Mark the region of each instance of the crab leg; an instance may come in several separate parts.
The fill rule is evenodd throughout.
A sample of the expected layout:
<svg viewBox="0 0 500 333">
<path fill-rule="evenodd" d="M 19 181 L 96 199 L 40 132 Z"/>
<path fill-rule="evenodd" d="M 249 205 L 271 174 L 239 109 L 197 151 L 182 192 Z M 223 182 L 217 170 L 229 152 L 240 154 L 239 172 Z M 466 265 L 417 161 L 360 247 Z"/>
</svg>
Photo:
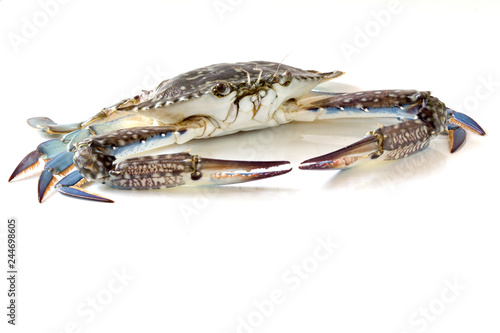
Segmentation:
<svg viewBox="0 0 500 333">
<path fill-rule="evenodd" d="M 130 158 L 120 161 L 116 159 L 143 151 L 176 143 L 182 143 L 195 138 L 200 138 L 210 135 L 216 126 L 210 121 L 202 117 L 196 117 L 177 125 L 140 127 L 119 130 L 89 138 L 78 144 L 75 151 L 73 160 L 78 171 L 64 178 L 55 186 L 57 190 L 66 195 L 92 200 L 110 202 L 110 200 L 85 191 L 79 187 L 85 181 L 98 181 L 113 188 L 137 190 L 158 189 L 180 186 L 200 186 L 238 183 L 281 175 L 291 170 L 289 162 L 283 161 L 258 162 L 248 161 L 233 161 L 202 158 L 188 153 L 182 153 Z"/>
<path fill-rule="evenodd" d="M 33 151 L 28 154 L 19 164 L 9 178 L 9 182 L 37 168 L 40 164 L 41 159 L 47 162 L 57 155 L 65 151 L 70 151 L 74 149 L 77 143 L 92 136 L 101 134 L 120 129 L 149 125 L 152 123 L 148 122 L 135 115 L 127 115 L 105 123 L 91 125 L 85 128 L 77 129 L 65 135 L 60 139 L 52 139 L 42 143 Z M 36 118 L 31 118 L 27 121 L 31 126 L 51 134 L 56 134 L 55 128 L 44 128 L 49 123 L 59 126 L 60 133 L 63 133 L 61 129 L 63 127 L 69 129 L 72 124 L 58 125 L 48 118 L 40 117 Z M 45 125 L 40 125 L 45 121 Z"/>
<path fill-rule="evenodd" d="M 85 121 L 81 122 L 65 124 L 58 124 L 51 119 L 46 117 L 36 117 L 28 119 L 28 124 L 34 128 L 50 134 L 66 134 L 86 128 L 93 124 L 102 124 L 107 125 L 104 123 L 113 119 L 122 120 L 127 116 L 123 117 L 123 112 L 117 111 L 118 108 L 135 104 L 141 101 L 143 96 L 147 96 L 150 92 L 145 91 L 143 95 L 134 97 L 129 99 L 125 99 L 109 107 L 104 109 Z"/>
<path fill-rule="evenodd" d="M 9 182 L 37 168 L 40 164 L 40 159 L 48 161 L 66 150 L 66 144 L 58 139 L 52 139 L 42 143 L 33 151 L 28 154 L 18 165 L 14 171 L 9 178 Z"/>
<path fill-rule="evenodd" d="M 61 140 L 52 140 L 40 145 L 38 149 L 27 155 L 12 174 L 9 181 L 21 174 L 34 168 L 39 162 L 39 158 L 44 156 L 48 162 L 45 166 L 38 183 L 38 199 L 41 203 L 45 196 L 56 183 L 56 176 L 68 173 L 73 167 L 74 162 L 83 178 L 94 180 L 107 172 L 108 167 L 112 165 L 116 158 L 122 157 L 184 140 L 188 140 L 204 132 L 205 127 L 203 122 L 190 122 L 189 127 L 177 126 L 155 126 L 126 128 L 123 121 L 117 124 L 109 123 L 96 125 L 90 129 L 78 130 L 67 135 Z M 122 129 L 92 137 L 88 137 L 98 131 L 104 131 L 113 126 L 120 126 Z M 72 142 L 78 142 L 85 137 L 86 139 L 77 144 L 75 152 Z M 70 151 L 66 151 L 67 146 Z M 69 141 L 69 144 L 64 143 Z"/>
<path fill-rule="evenodd" d="M 113 203 L 113 201 L 109 199 L 103 197 L 96 194 L 91 193 L 82 189 L 81 190 L 81 186 L 87 182 L 79 172 L 78 170 L 75 170 L 59 181 L 55 186 L 55 187 L 59 192 L 69 196 L 96 201 Z"/>
<path fill-rule="evenodd" d="M 97 121 L 101 120 L 106 119 L 107 115 L 102 111 L 94 116 L 83 122 L 66 124 L 59 124 L 55 123 L 52 119 L 45 117 L 36 117 L 28 119 L 28 124 L 32 127 L 36 129 L 40 130 L 49 134 L 64 134 L 72 132 L 83 128 Z"/>
<path fill-rule="evenodd" d="M 68 147 L 72 148 L 76 147 L 77 143 L 81 142 L 88 138 L 96 135 L 100 135 L 119 130 L 132 128 L 139 127 L 151 126 L 153 124 L 152 121 L 146 121 L 142 119 L 137 119 L 137 115 L 127 115 L 117 119 L 104 123 L 92 125 L 82 129 L 74 131 L 65 135 L 61 140 L 68 143 Z"/>
<path fill-rule="evenodd" d="M 297 109 L 289 113 L 290 120 L 305 121 L 312 121 L 326 119 L 353 118 L 388 118 L 413 119 L 422 107 L 424 102 L 430 96 L 430 92 L 425 91 L 407 90 L 381 90 L 377 91 L 367 91 L 351 93 L 346 93 L 334 95 L 315 92 L 298 101 Z"/>
<path fill-rule="evenodd" d="M 215 126 L 209 119 L 202 117 L 193 117 L 176 125 L 162 126 L 145 126 L 150 124 L 136 115 L 127 115 L 105 123 L 96 124 L 68 133 L 60 139 L 49 140 L 39 145 L 37 149 L 27 155 L 19 164 L 10 177 L 10 181 L 37 168 L 40 164 L 40 160 L 44 160 L 46 164 L 38 181 L 38 198 L 40 203 L 55 183 L 57 175 L 63 175 L 71 170 L 74 161 L 85 178 L 94 180 L 99 174 L 94 174 L 92 170 L 101 169 L 113 163 L 115 159 L 138 153 L 147 150 L 178 143 L 183 143 L 194 138 L 207 136 L 214 130 Z M 100 161 L 101 156 L 106 162 Z M 39 122 L 43 118 L 37 118 Z M 31 118 L 30 122 L 36 121 Z"/>
<path fill-rule="evenodd" d="M 215 130 L 215 125 L 208 119 L 204 117 L 194 117 L 175 125 L 157 126 L 151 126 L 126 128 L 88 138 L 77 144 L 74 161 L 86 179 L 93 178 L 90 165 L 99 161 L 100 156 L 106 156 L 105 158 L 113 162 L 116 158 L 120 158 L 160 147 L 163 147 L 177 143 L 184 143 L 194 138 L 201 138 L 206 137 Z"/>
<path fill-rule="evenodd" d="M 450 151 L 454 153 L 465 141 L 465 132 L 462 128 L 470 129 L 481 135 L 486 134 L 479 125 L 469 117 L 449 109 L 440 101 L 428 92 L 397 90 L 387 90 L 383 91 L 371 91 L 346 94 L 333 97 L 312 97 L 301 102 L 308 105 L 306 111 L 300 111 L 302 118 L 311 117 L 307 112 L 312 112 L 315 119 L 340 118 L 348 116 L 355 117 L 371 116 L 376 117 L 397 117 L 407 121 L 394 125 L 381 127 L 360 141 L 336 151 L 304 161 L 298 168 L 302 169 L 341 169 L 354 166 L 366 160 L 378 158 L 384 154 L 384 159 L 394 160 L 409 156 L 426 148 L 432 139 L 444 131 L 449 133 Z"/>
<path fill-rule="evenodd" d="M 95 179 L 115 189 L 140 190 L 162 189 L 180 186 L 200 186 L 221 185 L 239 183 L 282 175 L 291 171 L 290 163 L 286 161 L 266 161 L 262 162 L 246 161 L 235 161 L 204 158 L 184 152 L 184 153 L 169 154 L 132 158 L 126 159 L 109 167 L 106 176 Z M 84 190 L 79 187 L 86 181 L 79 171 L 75 171 L 61 180 L 55 187 L 59 192 L 74 197 L 103 202 L 114 202 L 111 200 Z"/>
<path fill-rule="evenodd" d="M 67 151 L 59 154 L 49 161 L 46 165 L 39 178 L 38 187 L 38 199 L 40 203 L 46 195 L 55 184 L 57 179 L 56 178 L 57 175 L 64 176 L 68 173 L 73 169 L 73 152 L 67 152 Z"/>
</svg>

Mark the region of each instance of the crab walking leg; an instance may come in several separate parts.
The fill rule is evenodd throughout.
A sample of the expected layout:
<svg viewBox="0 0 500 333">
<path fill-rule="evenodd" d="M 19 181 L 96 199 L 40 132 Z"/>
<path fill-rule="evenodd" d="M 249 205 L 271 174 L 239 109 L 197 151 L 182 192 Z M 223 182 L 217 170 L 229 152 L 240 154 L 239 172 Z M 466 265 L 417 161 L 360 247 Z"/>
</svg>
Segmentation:
<svg viewBox="0 0 500 333">
<path fill-rule="evenodd" d="M 117 119 L 104 123 L 92 125 L 82 129 L 71 132 L 64 136 L 61 140 L 68 143 L 68 149 L 73 149 L 80 142 L 88 138 L 93 136 L 105 134 L 110 132 L 137 127 L 141 127 L 150 126 L 154 123 L 150 120 L 141 119 L 136 115 L 127 115 Z"/>
<path fill-rule="evenodd" d="M 49 161 L 46 165 L 39 178 L 38 187 L 38 199 L 40 203 L 50 190 L 56 183 L 56 175 L 64 176 L 68 173 L 73 169 L 73 152 L 62 152 Z"/>
<path fill-rule="evenodd" d="M 22 161 L 18 165 L 14 171 L 9 178 L 9 182 L 36 169 L 40 164 L 40 160 L 48 161 L 56 156 L 61 153 L 66 152 L 66 144 L 58 139 L 52 139 L 42 143 L 33 151 L 26 155 Z"/>
<path fill-rule="evenodd" d="M 106 164 L 111 165 L 116 158 L 134 154 L 149 149 L 190 140 L 198 135 L 202 135 L 208 127 L 203 119 L 194 119 L 184 122 L 178 126 L 152 126 L 127 128 L 131 126 L 145 122 L 125 121 L 118 119 L 118 121 L 94 125 L 89 128 L 82 129 L 68 134 L 61 139 L 53 139 L 40 144 L 37 149 L 27 155 L 18 165 L 10 177 L 10 181 L 37 168 L 40 164 L 41 159 L 46 162 L 38 183 L 38 199 L 40 203 L 55 185 L 57 175 L 63 176 L 71 170 L 74 162 L 82 175 L 89 179 L 94 179 L 90 170 L 102 168 L 103 164 L 100 159 L 106 160 Z M 106 133 L 109 129 L 122 128 L 119 130 Z M 105 133 L 96 136 L 90 137 L 96 133 Z"/>
<path fill-rule="evenodd" d="M 102 111 L 85 121 L 76 123 L 62 124 L 58 124 L 51 119 L 46 117 L 36 117 L 28 119 L 28 124 L 32 127 L 36 129 L 40 130 L 49 134 L 66 134 L 78 130 L 82 129 L 91 124 L 107 118 L 107 116 L 105 112 Z"/>
<path fill-rule="evenodd" d="M 127 115 L 105 123 L 92 125 L 82 129 L 78 129 L 65 135 L 59 139 L 53 139 L 43 142 L 33 151 L 28 154 L 18 165 L 10 177 L 9 182 L 36 169 L 40 166 L 40 160 L 47 162 L 62 152 L 74 150 L 77 143 L 92 136 L 101 134 L 120 129 L 142 126 L 152 125 L 151 121 L 145 120 L 135 115 Z M 29 118 L 28 123 L 32 122 L 36 119 L 49 119 L 47 118 Z M 53 134 L 54 132 L 49 132 Z"/>
<path fill-rule="evenodd" d="M 82 122 L 63 124 L 58 124 L 51 119 L 46 117 L 35 117 L 28 119 L 28 124 L 32 127 L 48 134 L 66 134 L 86 128 L 93 124 L 103 124 L 118 118 L 118 119 L 122 117 L 124 113 L 117 110 L 119 108 L 136 104 L 142 101 L 149 95 L 150 91 L 144 91 L 143 94 L 129 99 L 125 99 L 109 107 L 105 108 L 90 118 Z"/>
<path fill-rule="evenodd" d="M 75 130 L 65 135 L 60 139 L 52 139 L 42 143 L 33 151 L 28 154 L 18 165 L 10 177 L 9 182 L 26 174 L 31 173 L 39 169 L 40 161 L 46 162 L 38 181 L 38 199 L 40 203 L 55 184 L 57 175 L 62 176 L 72 169 L 73 165 L 72 156 L 77 143 L 81 141 L 97 134 L 105 133 L 119 129 L 123 129 L 140 126 L 151 125 L 152 121 L 136 115 L 126 115 L 108 122 L 91 125 L 84 128 Z M 53 127 L 50 131 L 43 129 L 41 130 L 55 135 Z M 37 119 L 48 119 L 46 118 L 31 118 L 28 122 L 33 122 Z M 69 128 L 65 124 L 64 128 Z"/>
<path fill-rule="evenodd" d="M 113 203 L 113 201 L 93 193 L 81 189 L 81 186 L 87 182 L 79 172 L 77 169 L 65 177 L 58 182 L 54 187 L 61 193 L 70 196 L 89 200 L 96 201 L 104 202 Z"/>
<path fill-rule="evenodd" d="M 444 104 L 428 92 L 422 92 L 411 90 L 384 90 L 353 93 L 332 97 L 313 97 L 301 101 L 307 108 L 303 111 L 299 111 L 298 117 L 305 119 L 309 116 L 307 112 L 312 112 L 314 119 L 326 119 L 348 117 L 397 117 L 407 121 L 394 125 L 381 127 L 362 140 L 334 152 L 303 161 L 299 169 L 341 169 L 354 166 L 368 159 L 376 159 L 384 154 L 384 159 L 395 160 L 409 156 L 426 148 L 432 139 L 442 132 L 448 132 L 451 152 L 456 151 L 465 141 L 465 131 L 457 130 L 457 126 L 450 126 L 449 122 L 464 128 L 472 129 L 481 136 L 485 134 L 481 127 L 469 117 L 446 108 Z"/>
<path fill-rule="evenodd" d="M 45 165 L 38 181 L 38 198 L 40 202 L 54 185 L 56 181 L 55 175 L 65 176 L 73 167 L 73 153 L 68 151 L 67 150 L 67 144 L 58 139 L 52 139 L 40 144 L 37 149 L 28 154 L 18 165 L 9 178 L 9 182 L 36 169 L 41 165 L 40 161 L 44 161 Z"/>
<path fill-rule="evenodd" d="M 45 166 L 40 179 L 38 191 L 40 203 L 55 183 L 53 176 L 59 174 L 61 170 L 67 170 L 74 163 L 81 175 L 89 181 L 97 178 L 107 173 L 115 159 L 147 150 L 176 143 L 180 143 L 205 134 L 209 124 L 213 124 L 201 118 L 188 120 L 176 126 L 154 126 L 125 128 L 88 138 L 76 144 L 76 149 L 68 148 L 69 151 L 60 152 L 61 144 L 55 145 L 59 154 Z M 25 170 L 31 168 L 30 164 L 34 166 L 36 157 L 41 155 L 40 148 L 26 156 L 14 173 L 12 179 Z M 107 129 L 114 125 L 101 124 Z M 125 127 L 122 121 L 119 126 Z M 65 158 L 57 157 L 64 154 Z M 54 142 L 63 142 L 56 139 Z M 71 142 L 75 139 L 70 137 Z M 80 133 L 74 136 L 79 137 Z"/>
</svg>

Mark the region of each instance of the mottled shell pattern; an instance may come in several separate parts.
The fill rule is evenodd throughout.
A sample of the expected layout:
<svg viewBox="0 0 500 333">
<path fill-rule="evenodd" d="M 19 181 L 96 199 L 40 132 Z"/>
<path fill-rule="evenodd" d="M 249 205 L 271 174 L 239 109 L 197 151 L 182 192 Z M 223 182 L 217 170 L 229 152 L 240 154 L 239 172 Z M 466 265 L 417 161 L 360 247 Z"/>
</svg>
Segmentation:
<svg viewBox="0 0 500 333">
<path fill-rule="evenodd" d="M 341 75 L 344 72 L 336 71 L 324 73 L 312 70 L 304 70 L 279 63 L 262 61 L 255 61 L 251 62 L 227 63 L 216 64 L 189 71 L 164 81 L 154 90 L 146 93 L 137 104 L 117 108 L 122 111 L 136 111 L 148 117 L 148 110 L 162 108 L 167 106 L 195 100 L 208 95 L 220 98 L 228 96 L 234 97 L 233 102 L 243 96 L 253 94 L 264 87 L 270 87 L 277 84 L 283 87 L 288 87 L 292 81 L 305 83 L 304 88 L 293 92 L 294 96 L 288 98 L 298 98 L 320 83 Z"/>
</svg>

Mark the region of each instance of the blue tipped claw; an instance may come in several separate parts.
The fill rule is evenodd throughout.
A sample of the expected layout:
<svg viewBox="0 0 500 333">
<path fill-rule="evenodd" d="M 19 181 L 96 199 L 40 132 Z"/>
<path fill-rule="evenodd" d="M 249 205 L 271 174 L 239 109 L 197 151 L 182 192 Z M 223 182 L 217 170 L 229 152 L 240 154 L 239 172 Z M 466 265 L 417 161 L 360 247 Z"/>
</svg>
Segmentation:
<svg viewBox="0 0 500 333">
<path fill-rule="evenodd" d="M 448 127 L 449 144 L 450 152 L 453 153 L 463 146 L 466 140 L 467 134 L 465 130 L 465 129 L 453 124 L 449 124 Z"/>
<path fill-rule="evenodd" d="M 40 165 L 39 161 L 40 159 L 49 160 L 53 158 L 62 152 L 66 151 L 66 144 L 57 139 L 53 139 L 42 143 L 37 148 L 37 149 L 31 152 L 21 161 L 12 174 L 9 179 L 9 182 L 22 175 L 28 173 L 33 170 L 39 165 Z"/>
<path fill-rule="evenodd" d="M 365 138 L 353 144 L 333 152 L 304 161 L 298 168 L 307 170 L 316 169 L 343 169 L 358 165 L 368 160 L 384 156 L 384 159 L 394 160 L 409 156 L 426 148 L 434 137 L 441 133 L 448 133 L 450 153 L 457 151 L 466 141 L 466 129 L 485 136 L 485 132 L 478 123 L 468 116 L 445 107 L 444 103 L 428 94 L 419 106 L 415 119 L 409 119 L 396 125 L 382 126 Z M 377 103 L 370 93 L 361 94 L 356 98 L 364 99 L 367 104 L 371 100 L 371 105 L 365 104 L 366 110 L 381 108 L 380 101 L 384 92 L 378 92 Z M 327 100 L 327 106 L 345 109 L 345 105 L 354 101 L 356 95 L 350 96 L 341 101 L 333 100 Z M 384 101 L 386 108 L 394 104 L 394 101 L 386 97 Z M 386 91 L 387 96 L 396 96 L 395 91 Z M 411 99 L 415 99 L 412 91 L 406 92 Z M 413 109 L 411 105 L 406 107 L 407 111 Z M 400 108 L 405 110 L 405 106 Z"/>
<path fill-rule="evenodd" d="M 58 182 L 55 186 L 58 192 L 73 197 L 95 201 L 113 203 L 114 201 L 83 190 L 79 187 L 83 184 L 87 182 L 86 181 L 77 169 L 65 177 Z"/>
<path fill-rule="evenodd" d="M 478 123 L 468 116 L 462 113 L 449 109 L 447 109 L 448 117 L 449 115 L 448 131 L 450 152 L 453 153 L 463 146 L 466 140 L 467 135 L 466 130 L 469 130 L 483 136 L 486 134 L 482 128 Z"/>
<path fill-rule="evenodd" d="M 33 150 L 35 151 L 30 152 L 19 164 L 11 175 L 9 179 L 9 183 L 11 181 L 20 175 L 25 173 L 31 170 L 36 168 L 39 164 L 39 162 L 41 155 L 39 151 L 37 150 Z"/>
<path fill-rule="evenodd" d="M 47 162 L 40 176 L 38 184 L 38 194 L 39 202 L 41 202 L 48 191 L 55 183 L 54 175 L 63 174 L 69 170 L 73 163 L 73 152 L 67 152 L 67 145 L 59 139 L 52 139 L 40 144 L 37 149 L 28 154 L 19 164 L 9 178 L 9 182 L 20 176 L 28 173 L 37 168 L 40 164 L 40 158 Z"/>
<path fill-rule="evenodd" d="M 472 131 L 482 136 L 486 134 L 486 133 L 478 123 L 471 118 L 465 114 L 449 109 L 447 109 L 448 114 L 452 113 L 451 114 L 450 122 L 461 127 L 462 128 Z"/>
<path fill-rule="evenodd" d="M 41 204 L 43 199 L 51 188 L 55 185 L 56 180 L 55 175 L 63 175 L 69 172 L 73 165 L 73 152 L 62 152 L 48 162 L 45 167 L 39 179 L 38 186 L 38 199 Z"/>
</svg>

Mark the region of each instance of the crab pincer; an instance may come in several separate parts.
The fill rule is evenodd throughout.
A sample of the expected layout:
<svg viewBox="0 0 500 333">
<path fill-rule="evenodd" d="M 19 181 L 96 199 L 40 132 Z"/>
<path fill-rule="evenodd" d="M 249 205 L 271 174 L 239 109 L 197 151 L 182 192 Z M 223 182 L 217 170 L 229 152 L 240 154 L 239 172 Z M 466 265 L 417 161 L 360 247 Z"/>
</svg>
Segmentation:
<svg viewBox="0 0 500 333">
<path fill-rule="evenodd" d="M 98 195 L 84 191 L 80 186 L 85 182 L 91 180 L 103 183 L 112 188 L 131 190 L 144 190 L 163 189 L 181 186 L 200 186 L 223 185 L 240 183 L 282 175 L 291 171 L 290 163 L 286 161 L 242 161 L 205 158 L 185 152 L 179 153 L 139 157 L 126 159 L 117 163 L 111 162 L 110 164 L 100 163 L 102 169 L 97 172 L 95 178 L 91 178 L 90 174 L 85 174 L 91 179 L 85 179 L 78 170 L 74 172 L 61 180 L 55 187 L 61 193 L 75 197 L 97 201 L 108 202 L 112 201 Z"/>
<path fill-rule="evenodd" d="M 376 108 L 383 109 L 398 108 L 410 115 L 417 109 L 415 117 L 394 125 L 382 126 L 378 129 L 369 133 L 366 137 L 359 141 L 333 152 L 306 160 L 298 167 L 303 170 L 324 169 L 343 169 L 352 167 L 369 160 L 381 158 L 388 160 L 397 160 L 414 154 L 425 149 L 433 138 L 442 133 L 448 133 L 450 153 L 456 152 L 466 141 L 466 129 L 485 136 L 485 131 L 473 119 L 462 113 L 454 111 L 448 108 L 440 101 L 426 92 L 403 92 L 408 96 L 400 95 L 399 100 L 414 101 L 410 104 L 396 103 L 390 96 L 398 96 L 390 91 L 379 92 L 377 103 L 373 103 L 370 92 L 360 95 L 365 104 L 358 106 L 365 109 Z M 338 107 L 347 107 L 339 103 Z"/>
</svg>

